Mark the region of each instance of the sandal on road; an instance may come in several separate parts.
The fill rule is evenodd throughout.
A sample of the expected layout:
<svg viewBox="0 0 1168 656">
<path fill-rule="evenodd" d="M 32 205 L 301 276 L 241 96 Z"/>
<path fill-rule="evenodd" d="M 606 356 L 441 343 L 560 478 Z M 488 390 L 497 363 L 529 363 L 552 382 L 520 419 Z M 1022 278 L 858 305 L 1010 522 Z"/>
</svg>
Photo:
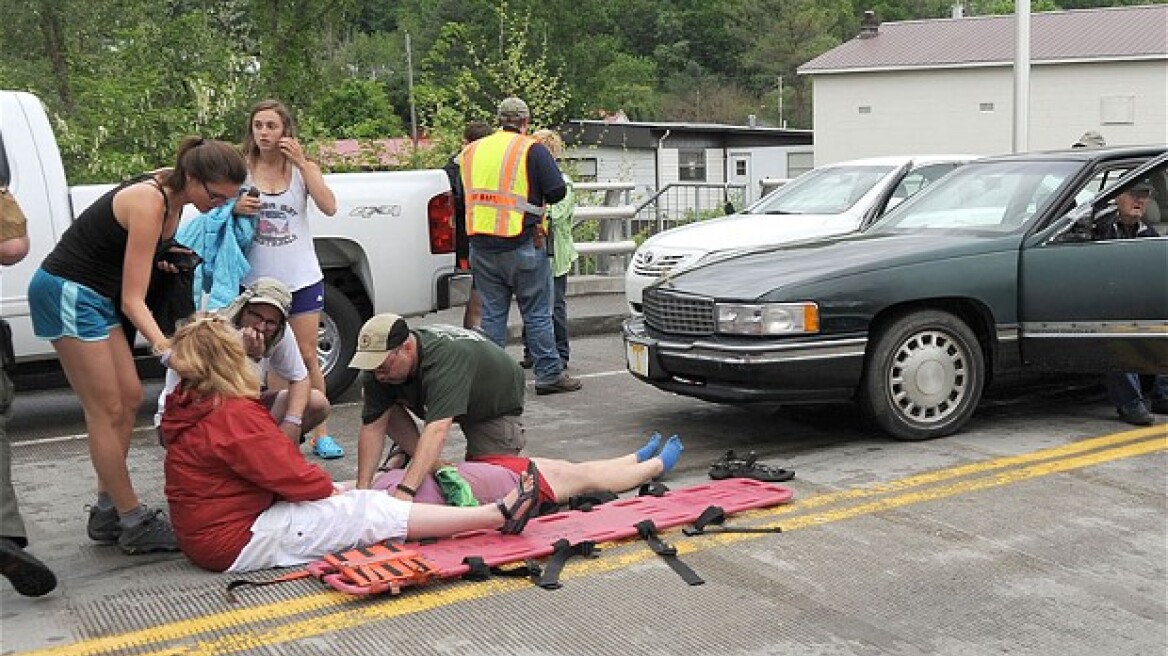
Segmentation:
<svg viewBox="0 0 1168 656">
<path fill-rule="evenodd" d="M 527 470 L 520 478 L 516 498 L 509 506 L 503 498 L 496 501 L 496 506 L 505 519 L 504 525 L 498 530 L 509 535 L 517 535 L 521 533 L 530 519 L 537 514 L 540 505 L 538 501 L 539 485 L 539 475 L 538 470 L 534 462 L 529 462 Z"/>
<path fill-rule="evenodd" d="M 336 459 L 344 456 L 344 449 L 336 442 L 332 436 L 325 435 L 316 439 L 315 443 L 312 450 L 313 454 L 322 459 Z"/>
<path fill-rule="evenodd" d="M 730 450 L 710 467 L 709 472 L 710 479 L 719 480 L 730 478 L 745 478 L 768 482 L 783 482 L 794 478 L 795 474 L 793 470 L 784 469 L 757 462 L 757 454 L 752 450 L 745 459 L 737 457 L 734 451 Z"/>
</svg>

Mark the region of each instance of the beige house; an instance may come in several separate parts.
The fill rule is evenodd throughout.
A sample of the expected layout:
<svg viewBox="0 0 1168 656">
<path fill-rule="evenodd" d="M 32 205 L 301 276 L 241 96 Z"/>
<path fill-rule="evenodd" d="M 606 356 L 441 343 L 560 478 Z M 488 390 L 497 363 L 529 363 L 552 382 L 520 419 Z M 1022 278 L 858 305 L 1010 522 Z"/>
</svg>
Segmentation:
<svg viewBox="0 0 1168 656">
<path fill-rule="evenodd" d="M 911 21 L 881 24 L 866 20 L 860 35 L 799 67 L 799 74 L 812 76 L 816 165 L 866 156 L 959 152 L 992 154 L 1012 151 L 1014 30 L 1014 15 Z M 1066 149 L 1089 129 L 1101 133 L 1109 145 L 1168 142 L 1168 4 L 1036 13 L 1031 15 L 1031 53 L 1028 150 Z"/>
</svg>

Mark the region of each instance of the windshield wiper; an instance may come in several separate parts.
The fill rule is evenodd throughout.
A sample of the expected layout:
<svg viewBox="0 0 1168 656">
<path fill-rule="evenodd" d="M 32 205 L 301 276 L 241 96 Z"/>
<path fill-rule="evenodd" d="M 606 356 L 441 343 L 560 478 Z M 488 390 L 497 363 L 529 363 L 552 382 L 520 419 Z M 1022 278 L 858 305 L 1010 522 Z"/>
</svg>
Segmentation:
<svg viewBox="0 0 1168 656">
<path fill-rule="evenodd" d="M 769 210 L 764 213 L 767 215 L 793 215 L 802 214 L 799 212 L 794 212 L 782 210 Z"/>
</svg>

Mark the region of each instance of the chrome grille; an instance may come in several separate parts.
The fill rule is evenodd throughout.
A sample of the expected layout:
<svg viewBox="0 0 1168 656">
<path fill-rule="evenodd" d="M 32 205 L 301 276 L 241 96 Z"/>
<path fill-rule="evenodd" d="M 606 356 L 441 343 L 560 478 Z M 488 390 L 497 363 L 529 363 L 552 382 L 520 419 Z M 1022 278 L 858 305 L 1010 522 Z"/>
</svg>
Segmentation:
<svg viewBox="0 0 1168 656">
<path fill-rule="evenodd" d="M 635 275 L 657 278 L 669 273 L 687 256 L 684 254 L 653 254 L 650 258 L 646 258 L 646 253 L 640 251 L 634 255 L 632 265 Z"/>
<path fill-rule="evenodd" d="M 674 293 L 655 287 L 648 287 L 643 293 L 645 321 L 650 328 L 665 333 L 691 335 L 710 335 L 715 332 L 716 324 L 714 303 L 712 299 Z"/>
</svg>

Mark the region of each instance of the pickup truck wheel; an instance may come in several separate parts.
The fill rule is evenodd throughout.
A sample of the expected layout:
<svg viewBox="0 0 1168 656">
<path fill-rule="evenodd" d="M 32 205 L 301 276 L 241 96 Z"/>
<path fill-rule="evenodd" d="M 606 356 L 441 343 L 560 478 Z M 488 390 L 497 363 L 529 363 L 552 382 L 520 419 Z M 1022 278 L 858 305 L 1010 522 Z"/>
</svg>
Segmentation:
<svg viewBox="0 0 1168 656">
<path fill-rule="evenodd" d="M 900 318 L 878 334 L 866 370 L 860 397 L 862 407 L 877 424 L 894 438 L 902 440 L 926 440 L 954 433 L 966 423 L 980 400 L 985 380 L 985 365 L 982 350 L 972 330 L 954 315 L 938 311 L 922 311 Z"/>
<path fill-rule="evenodd" d="M 362 324 L 360 316 L 352 302 L 336 286 L 326 283 L 324 296 L 325 302 L 318 329 L 317 353 L 322 373 L 325 379 L 327 396 L 330 400 L 334 400 L 344 393 L 356 378 L 358 372 L 347 367 L 354 354 L 357 336 Z"/>
</svg>

